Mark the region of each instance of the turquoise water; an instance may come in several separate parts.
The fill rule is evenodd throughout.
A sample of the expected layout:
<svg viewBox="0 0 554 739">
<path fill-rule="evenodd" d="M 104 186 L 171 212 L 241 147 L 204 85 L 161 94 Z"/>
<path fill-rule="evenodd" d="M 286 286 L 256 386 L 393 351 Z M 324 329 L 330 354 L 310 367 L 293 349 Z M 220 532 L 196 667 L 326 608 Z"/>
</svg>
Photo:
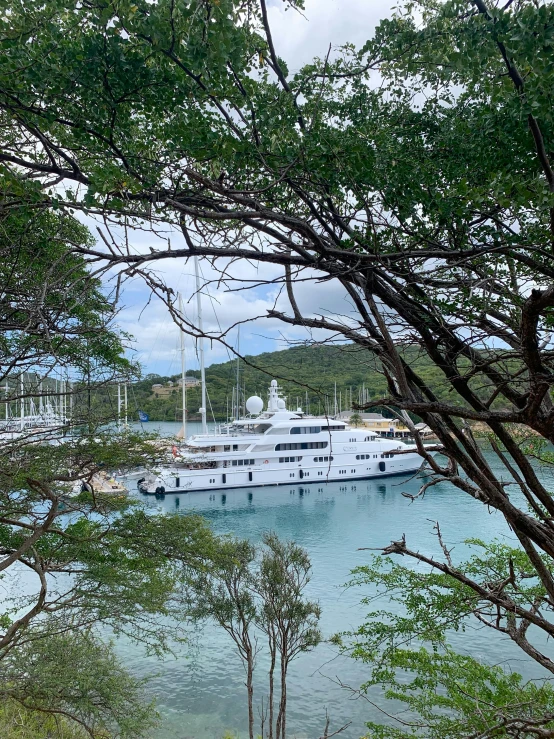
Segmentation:
<svg viewBox="0 0 554 739">
<path fill-rule="evenodd" d="M 366 593 L 361 588 L 344 589 L 351 569 L 368 561 L 368 552 L 359 551 L 359 547 L 381 547 L 405 533 L 410 547 L 440 556 L 431 521 L 439 520 L 444 537 L 455 558 L 464 556 L 464 538 L 476 537 L 488 540 L 497 537 L 516 543 L 501 517 L 447 484 L 436 486 L 421 500 L 411 503 L 400 492 L 416 493 L 419 482 L 407 476 L 351 483 L 307 484 L 166 496 L 163 501 L 147 498 L 144 504 L 162 511 L 199 512 L 209 520 L 216 532 L 234 534 L 258 542 L 264 531 L 273 530 L 281 537 L 294 540 L 309 551 L 314 575 L 309 586 L 309 597 L 318 599 L 322 607 L 321 629 L 326 637 L 343 630 L 356 628 L 363 620 L 365 609 L 358 603 Z M 158 673 L 149 684 L 149 695 L 155 695 L 163 720 L 151 739 L 220 738 L 227 729 L 243 735 L 246 729 L 246 708 L 243 670 L 229 638 L 208 624 L 198 635 L 194 647 L 184 648 L 177 656 L 162 663 L 139 654 L 134 648 L 124 648 L 125 661 L 139 675 Z M 358 687 L 367 675 L 363 665 L 337 655 L 335 647 L 324 643 L 311 653 L 299 657 L 290 670 L 288 724 L 290 736 L 315 739 L 322 734 L 326 709 L 335 728 L 351 720 L 351 727 L 340 736 L 350 739 L 363 735 L 365 721 L 379 719 L 379 711 L 364 700 L 353 700 L 338 682 Z M 503 663 L 528 677 L 541 676 L 541 670 L 506 639 L 487 630 L 477 628 L 453 639 L 454 646 L 488 662 Z M 258 664 L 262 679 L 265 656 L 261 653 Z M 386 705 L 376 692 L 371 699 Z M 257 699 L 264 694 L 261 678 Z M 166 433 L 174 427 L 162 424 Z M 550 653 L 552 647 L 542 645 Z"/>
</svg>

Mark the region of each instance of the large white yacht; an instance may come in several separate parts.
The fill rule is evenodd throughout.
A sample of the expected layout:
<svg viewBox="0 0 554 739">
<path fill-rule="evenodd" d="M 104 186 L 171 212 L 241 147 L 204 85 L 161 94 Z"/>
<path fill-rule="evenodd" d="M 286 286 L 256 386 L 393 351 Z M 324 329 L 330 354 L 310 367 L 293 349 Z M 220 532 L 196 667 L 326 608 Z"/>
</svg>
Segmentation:
<svg viewBox="0 0 554 739">
<path fill-rule="evenodd" d="M 216 433 L 194 435 L 178 448 L 173 446 L 173 461 L 145 474 L 137 483 L 139 491 L 145 494 L 181 493 L 206 490 L 268 485 L 288 484 L 301 480 L 305 482 L 339 481 L 415 472 L 422 466 L 422 460 L 415 447 L 393 439 L 382 438 L 367 430 L 350 427 L 344 422 L 327 418 L 306 417 L 300 412 L 287 411 L 285 400 L 280 396 L 277 382 L 272 379 L 266 411 L 261 398 L 254 396 L 248 399 L 246 406 L 250 416 L 233 422 Z"/>
</svg>

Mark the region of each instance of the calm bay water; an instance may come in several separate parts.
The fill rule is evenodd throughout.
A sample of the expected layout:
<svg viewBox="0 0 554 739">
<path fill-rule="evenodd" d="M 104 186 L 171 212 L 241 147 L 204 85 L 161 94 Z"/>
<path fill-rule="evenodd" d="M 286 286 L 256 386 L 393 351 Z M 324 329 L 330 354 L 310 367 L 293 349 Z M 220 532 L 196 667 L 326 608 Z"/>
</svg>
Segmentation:
<svg viewBox="0 0 554 739">
<path fill-rule="evenodd" d="M 285 539 L 292 539 L 308 550 L 314 569 L 308 593 L 322 605 L 322 630 L 325 637 L 361 625 L 367 608 L 360 606 L 360 599 L 369 593 L 360 588 L 344 589 L 351 569 L 368 561 L 369 552 L 359 551 L 359 547 L 381 547 L 405 533 L 410 547 L 441 556 L 432 528 L 432 521 L 438 520 L 448 547 L 454 546 L 453 558 L 467 555 L 463 539 L 474 537 L 489 540 L 497 537 L 514 544 L 515 539 L 500 517 L 447 484 L 436 486 L 421 500 L 411 503 L 400 492 L 416 493 L 420 482 L 407 476 L 357 482 L 317 483 L 165 496 L 163 501 L 147 498 L 144 504 L 158 511 L 203 514 L 217 533 L 229 533 L 258 542 L 265 531 L 272 530 Z M 119 648 L 128 666 L 138 675 L 156 675 L 149 683 L 148 692 L 155 697 L 163 720 L 151 739 L 217 739 L 227 730 L 246 736 L 246 707 L 243 669 L 229 638 L 209 624 L 198 634 L 194 647 L 184 647 L 177 656 L 162 663 L 139 653 L 136 648 L 121 644 Z M 335 647 L 324 643 L 310 654 L 300 656 L 291 668 L 289 686 L 289 735 L 314 739 L 321 735 L 327 710 L 334 728 L 352 720 L 350 728 L 340 736 L 351 739 L 364 734 L 364 721 L 380 718 L 377 710 L 364 700 L 353 700 L 337 681 L 358 687 L 368 675 L 363 665 L 337 655 Z M 507 640 L 484 629 L 470 629 L 464 636 L 453 635 L 453 646 L 490 663 L 502 663 L 530 678 L 542 676 L 541 670 Z M 176 433 L 177 424 L 159 424 L 162 433 Z M 265 656 L 260 654 L 259 671 L 262 679 Z M 378 693 L 372 693 L 371 699 L 386 706 Z M 258 700 L 264 695 L 261 678 Z M 543 647 L 549 654 L 554 650 L 546 643 Z"/>
</svg>

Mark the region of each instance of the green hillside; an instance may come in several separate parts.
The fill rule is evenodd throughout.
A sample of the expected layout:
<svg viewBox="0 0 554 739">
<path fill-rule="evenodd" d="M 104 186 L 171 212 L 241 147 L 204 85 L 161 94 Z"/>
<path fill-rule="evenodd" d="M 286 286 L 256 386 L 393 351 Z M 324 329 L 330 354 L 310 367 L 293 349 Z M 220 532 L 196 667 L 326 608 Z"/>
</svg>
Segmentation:
<svg viewBox="0 0 554 739">
<path fill-rule="evenodd" d="M 350 395 L 355 403 L 361 400 L 363 391 L 368 399 L 378 399 L 387 394 L 386 382 L 376 362 L 368 352 L 355 345 L 298 347 L 248 357 L 240 364 L 241 406 L 250 395 L 260 395 L 265 401 L 270 380 L 276 378 L 288 399 L 288 406 L 295 409 L 298 405 L 312 413 L 333 412 L 335 381 L 337 388 L 337 405 L 342 397 L 342 410 L 350 408 Z M 151 374 L 129 387 L 129 417 L 136 420 L 139 409 L 148 413 L 151 420 L 166 421 L 181 420 L 181 403 L 180 388 L 175 388 L 168 398 L 155 398 L 151 390 L 153 384 L 178 380 L 179 374 L 166 377 Z M 206 370 L 208 397 L 208 420 L 212 420 L 212 410 L 217 421 L 223 421 L 232 410 L 233 389 L 236 383 L 236 361 L 210 365 Z M 446 391 L 440 371 L 421 355 L 416 347 L 408 347 L 404 353 L 406 359 L 430 384 L 439 397 L 445 396 Z M 188 419 L 193 420 L 199 419 L 200 388 L 188 388 L 187 393 Z M 117 389 L 111 387 L 108 398 L 104 389 L 95 400 L 101 404 L 109 403 L 113 408 Z M 200 376 L 198 371 L 187 371 L 188 375 Z"/>
</svg>

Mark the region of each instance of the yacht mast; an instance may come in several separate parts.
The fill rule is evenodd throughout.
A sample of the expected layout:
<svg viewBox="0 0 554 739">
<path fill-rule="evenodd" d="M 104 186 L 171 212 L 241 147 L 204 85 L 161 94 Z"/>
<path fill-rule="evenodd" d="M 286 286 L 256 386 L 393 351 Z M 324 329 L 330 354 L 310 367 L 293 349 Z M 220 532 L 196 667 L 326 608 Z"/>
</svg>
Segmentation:
<svg viewBox="0 0 554 739">
<path fill-rule="evenodd" d="M 181 327 L 180 336 L 181 369 L 182 397 L 182 407 L 183 429 L 183 440 L 186 440 L 186 385 L 185 380 L 186 376 L 185 353 L 185 342 L 184 333 Z M 183 313 L 182 296 L 180 292 L 178 295 L 178 300 L 179 312 L 182 318 Z"/>
<path fill-rule="evenodd" d="M 204 354 L 204 347 L 201 298 L 198 259 L 196 256 L 194 259 L 195 269 L 197 306 L 198 316 L 198 327 L 200 335 L 199 351 L 201 380 L 201 407 L 200 409 L 202 425 L 202 433 L 207 434 L 206 411 L 206 384 L 205 377 Z"/>
<path fill-rule="evenodd" d="M 124 385 L 124 425 L 125 429 L 127 429 L 128 423 L 128 405 L 127 386 L 127 382 L 125 382 Z"/>
</svg>

